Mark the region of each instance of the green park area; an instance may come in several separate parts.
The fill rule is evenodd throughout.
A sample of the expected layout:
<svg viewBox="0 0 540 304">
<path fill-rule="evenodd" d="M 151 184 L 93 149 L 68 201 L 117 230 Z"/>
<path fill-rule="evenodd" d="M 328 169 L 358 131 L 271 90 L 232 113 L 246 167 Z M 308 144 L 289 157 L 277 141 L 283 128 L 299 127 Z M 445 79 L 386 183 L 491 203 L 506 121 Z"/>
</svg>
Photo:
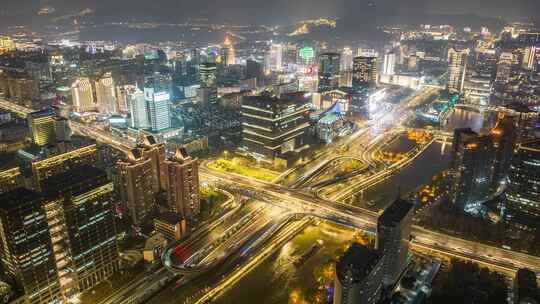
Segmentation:
<svg viewBox="0 0 540 304">
<path fill-rule="evenodd" d="M 231 173 L 238 174 L 244 176 L 253 178 L 264 181 L 270 182 L 279 176 L 279 172 L 260 167 L 255 163 L 244 159 L 238 158 L 234 158 L 231 160 L 221 158 L 208 163 L 208 168 L 214 170 L 226 173 Z"/>
</svg>

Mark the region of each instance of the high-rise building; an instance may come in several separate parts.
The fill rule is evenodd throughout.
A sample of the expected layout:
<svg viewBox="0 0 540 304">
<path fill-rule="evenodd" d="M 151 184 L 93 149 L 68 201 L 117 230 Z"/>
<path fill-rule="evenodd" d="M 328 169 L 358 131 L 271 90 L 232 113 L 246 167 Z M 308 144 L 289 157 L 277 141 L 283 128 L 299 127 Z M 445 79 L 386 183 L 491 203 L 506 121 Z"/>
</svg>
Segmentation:
<svg viewBox="0 0 540 304">
<path fill-rule="evenodd" d="M 202 100 L 203 102 L 213 104 L 217 102 L 217 67 L 215 63 L 201 63 L 199 68 L 200 74 L 200 84 L 202 95 L 203 95 Z"/>
<path fill-rule="evenodd" d="M 246 62 L 246 79 L 251 79 L 255 78 L 257 81 L 257 86 L 261 82 L 264 76 L 263 66 L 258 62 L 250 59 L 249 58 Z"/>
<path fill-rule="evenodd" d="M 278 72 L 283 70 L 283 46 L 280 44 L 272 44 L 265 58 L 265 71 L 268 72 Z"/>
<path fill-rule="evenodd" d="M 228 35 L 226 35 L 222 50 L 222 60 L 225 65 L 234 65 L 236 62 L 236 56 L 234 47 L 231 42 Z"/>
<path fill-rule="evenodd" d="M 480 135 L 469 128 L 464 129 L 456 129 L 454 133 L 454 137 L 452 149 L 452 161 L 451 166 L 454 179 L 451 194 L 451 200 L 457 211 L 473 211 L 482 200 L 486 198 L 492 184 L 492 176 L 493 172 L 492 167 L 494 157 L 492 137 L 485 135 Z"/>
<path fill-rule="evenodd" d="M 494 159 L 493 168 L 492 185 L 493 191 L 496 191 L 506 179 L 509 170 L 514 149 L 517 138 L 517 132 L 515 122 L 513 117 L 506 115 L 499 118 L 497 123 L 490 133 L 494 148 Z"/>
<path fill-rule="evenodd" d="M 2 247 L 0 253 L 3 273 L 15 282 L 16 287 L 22 291 L 28 303 L 35 304 L 60 302 L 60 277 L 54 255 L 46 213 L 43 207 L 43 197 L 37 193 L 23 188 L 19 188 L 0 195 L 0 240 Z"/>
<path fill-rule="evenodd" d="M 339 88 L 340 54 L 336 53 L 324 53 L 319 55 L 318 78 L 318 91 L 323 92 L 330 91 Z"/>
<path fill-rule="evenodd" d="M 33 143 L 39 146 L 45 146 L 54 144 L 56 141 L 55 125 L 55 121 L 56 113 L 51 109 L 40 110 L 42 111 L 33 112 L 28 114 L 27 119 L 29 130 L 29 134 L 31 138 Z"/>
<path fill-rule="evenodd" d="M 162 166 L 166 179 L 166 187 L 167 199 L 170 209 L 182 218 L 196 218 L 200 213 L 199 181 L 198 166 L 198 159 L 190 157 L 185 148 L 179 148 L 173 157 L 164 161 Z"/>
<path fill-rule="evenodd" d="M 116 88 L 115 83 L 112 77 L 111 73 L 104 73 L 100 78 L 96 80 L 95 84 L 96 98 L 97 108 L 100 113 L 109 114 L 113 114 L 118 113 L 118 105 L 116 97 Z"/>
<path fill-rule="evenodd" d="M 540 140 L 534 140 L 521 143 L 517 147 L 509 170 L 507 187 L 506 192 L 506 219 L 512 224 L 524 230 L 536 231 L 540 230 L 540 226 L 539 222 L 540 218 Z"/>
<path fill-rule="evenodd" d="M 145 95 L 143 91 L 137 89 L 135 91 L 128 93 L 127 97 L 129 106 L 130 116 L 130 127 L 138 129 L 146 129 L 150 127 L 150 124 L 148 112 L 148 104 L 146 100 Z"/>
<path fill-rule="evenodd" d="M 307 134 L 309 126 L 309 116 L 308 118 L 310 99 L 302 92 L 283 94 L 277 96 L 266 92 L 258 96 L 247 96 L 243 98 L 241 110 L 242 112 L 243 140 L 242 149 L 259 159 L 268 159 L 272 160 L 277 157 L 283 157 L 288 153 L 297 153 L 308 147 L 307 138 Z"/>
<path fill-rule="evenodd" d="M 378 58 L 374 56 L 360 56 L 353 59 L 353 76 L 352 82 L 353 90 L 360 90 L 365 87 L 373 87 L 377 85 L 379 76 L 378 73 Z"/>
<path fill-rule="evenodd" d="M 168 77 L 158 73 L 155 74 L 146 78 L 145 81 L 144 92 L 146 101 L 148 105 L 148 110 L 150 126 L 153 132 L 159 132 L 171 128 L 170 90 L 170 81 Z"/>
<path fill-rule="evenodd" d="M 24 186 L 24 179 L 21 173 L 20 168 L 16 167 L 17 168 L 12 168 L 4 171 L 0 171 L 0 194 L 8 192 Z"/>
<path fill-rule="evenodd" d="M 69 298 L 102 282 L 109 278 L 119 267 L 119 258 L 114 217 L 113 183 L 109 182 L 105 172 L 90 165 L 87 165 L 52 177 L 47 180 L 44 193 L 45 199 L 43 207 L 45 211 L 45 217 L 48 223 L 48 232 L 58 273 L 61 292 L 65 298 Z"/>
<path fill-rule="evenodd" d="M 394 52 L 393 51 L 389 51 L 391 52 L 386 53 L 384 57 L 384 61 L 383 72 L 384 75 L 394 75 L 395 73 L 396 56 Z"/>
<path fill-rule="evenodd" d="M 96 110 L 96 105 L 94 101 L 94 95 L 93 91 L 92 84 L 89 78 L 85 77 L 79 77 L 73 84 L 71 89 L 72 91 L 73 107 L 73 111 L 78 113 L 82 113 Z"/>
<path fill-rule="evenodd" d="M 380 252 L 382 260 L 383 276 L 383 283 L 389 286 L 397 282 L 398 278 L 405 269 L 407 265 L 407 260 L 409 249 L 410 234 L 413 214 L 413 204 L 407 201 L 398 198 L 389 206 L 383 212 L 378 219 L 377 226 L 377 240 L 376 249 Z"/>
<path fill-rule="evenodd" d="M 510 52 L 502 52 L 497 63 L 496 82 L 501 84 L 505 84 L 509 82 L 512 76 L 512 72 L 514 61 L 514 55 Z"/>
<path fill-rule="evenodd" d="M 119 174 L 119 191 L 123 204 L 135 225 L 141 225 L 153 213 L 155 206 L 155 180 L 151 158 L 145 158 L 143 154 L 143 149 L 135 148 L 128 153 L 128 158 L 118 162 L 117 166 Z"/>
<path fill-rule="evenodd" d="M 94 165 L 97 161 L 97 145 L 91 145 L 83 147 L 42 159 L 35 160 L 31 164 L 32 176 L 34 189 L 39 192 L 43 190 L 45 181 L 52 177 L 66 172 L 70 170 L 76 170 L 81 167 L 87 165 Z"/>
<path fill-rule="evenodd" d="M 346 47 L 341 51 L 341 56 L 340 71 L 347 72 L 351 72 L 353 68 L 353 52 L 351 48 L 347 47 Z"/>
<path fill-rule="evenodd" d="M 513 300 L 512 304 L 537 304 L 540 296 L 540 291 L 538 287 L 537 278 L 536 273 L 529 269 L 525 268 L 520 268 L 516 273 L 513 284 L 512 288 L 513 296 Z"/>
<path fill-rule="evenodd" d="M 535 70 L 537 63 L 536 55 L 538 51 L 538 47 L 536 46 L 531 46 L 526 48 L 524 54 L 523 58 L 522 67 L 528 70 Z"/>
<path fill-rule="evenodd" d="M 469 49 L 465 49 L 461 50 L 454 48 L 450 48 L 448 52 L 448 77 L 447 86 L 450 91 L 459 93 L 463 92 L 464 87 L 468 61 Z"/>
<path fill-rule="evenodd" d="M 122 85 L 116 87 L 116 96 L 118 107 L 118 112 L 123 114 L 127 114 L 130 113 L 129 102 L 129 95 L 138 90 L 138 88 L 134 85 Z"/>
<path fill-rule="evenodd" d="M 348 249 L 340 258 L 336 265 L 336 272 L 333 304 L 376 304 L 380 299 L 383 286 L 382 282 L 383 276 L 383 261 L 378 251 L 356 243 L 353 243 Z"/>
<path fill-rule="evenodd" d="M 165 172 L 162 167 L 166 157 L 165 149 L 165 145 L 156 141 L 155 137 L 151 136 L 144 136 L 141 146 L 142 150 L 142 154 L 143 158 L 147 158 L 151 160 L 152 173 L 153 181 L 153 188 L 155 193 L 166 189 L 166 178 Z"/>
</svg>

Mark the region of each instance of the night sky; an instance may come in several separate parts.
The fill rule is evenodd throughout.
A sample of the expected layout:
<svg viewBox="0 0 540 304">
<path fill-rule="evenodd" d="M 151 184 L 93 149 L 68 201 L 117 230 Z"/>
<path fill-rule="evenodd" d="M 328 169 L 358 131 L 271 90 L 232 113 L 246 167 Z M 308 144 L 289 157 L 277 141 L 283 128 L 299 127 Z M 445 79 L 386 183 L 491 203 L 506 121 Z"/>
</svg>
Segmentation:
<svg viewBox="0 0 540 304">
<path fill-rule="evenodd" d="M 375 18 L 405 19 L 424 14 L 475 14 L 483 16 L 499 17 L 509 21 L 519 17 L 532 18 L 539 18 L 540 6 L 540 0 L 355 0 L 1 0 L 2 4 L 0 10 L 3 17 L 9 20 L 27 20 L 32 17 L 39 8 L 48 5 L 55 7 L 58 14 L 67 14 L 85 8 L 90 8 L 96 11 L 95 17 L 97 21 L 124 20 L 132 18 L 162 21 L 181 21 L 188 17 L 204 17 L 241 23 L 276 23 L 291 22 L 303 18 L 322 16 L 349 17 L 354 14 L 360 18 Z"/>
</svg>

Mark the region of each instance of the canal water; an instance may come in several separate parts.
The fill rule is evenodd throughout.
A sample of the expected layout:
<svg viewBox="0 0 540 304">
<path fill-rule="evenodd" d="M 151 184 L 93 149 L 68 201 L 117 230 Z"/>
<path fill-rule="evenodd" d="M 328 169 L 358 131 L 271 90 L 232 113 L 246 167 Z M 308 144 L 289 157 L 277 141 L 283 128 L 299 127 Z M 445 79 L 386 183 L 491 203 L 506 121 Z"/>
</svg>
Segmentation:
<svg viewBox="0 0 540 304">
<path fill-rule="evenodd" d="M 385 207 L 395 199 L 399 193 L 404 194 L 414 190 L 420 186 L 431 181 L 432 177 L 443 170 L 447 169 L 450 163 L 450 159 L 451 145 L 444 145 L 437 142 L 433 144 L 421 155 L 409 165 L 388 179 L 364 191 L 361 202 L 356 203 L 361 206 L 377 210 Z M 492 112 L 487 112 L 481 113 L 469 110 L 459 109 L 455 109 L 453 113 L 450 115 L 446 124 L 442 129 L 447 132 L 452 132 L 457 128 L 470 128 L 477 132 L 485 132 L 494 126 L 496 121 L 496 113 Z M 407 147 L 411 145 L 407 138 L 403 137 L 393 144 L 398 146 L 397 150 L 401 150 L 399 146 Z"/>
</svg>

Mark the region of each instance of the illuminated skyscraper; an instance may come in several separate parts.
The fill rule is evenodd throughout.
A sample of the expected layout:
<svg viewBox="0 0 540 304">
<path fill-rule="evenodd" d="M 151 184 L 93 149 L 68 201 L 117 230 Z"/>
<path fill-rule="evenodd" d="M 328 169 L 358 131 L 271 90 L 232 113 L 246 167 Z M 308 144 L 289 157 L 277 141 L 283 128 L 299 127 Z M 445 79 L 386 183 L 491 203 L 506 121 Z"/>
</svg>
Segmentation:
<svg viewBox="0 0 540 304">
<path fill-rule="evenodd" d="M 203 96 L 202 101 L 208 103 L 217 103 L 217 67 L 215 63 L 201 63 L 199 68 L 200 76 L 200 81 L 201 89 Z"/>
<path fill-rule="evenodd" d="M 121 113 L 125 114 L 130 113 L 129 103 L 129 99 L 128 96 L 132 93 L 138 90 L 138 88 L 134 85 L 124 85 L 122 86 L 117 86 L 116 89 L 116 97 L 118 106 L 118 110 L 120 114 Z"/>
<path fill-rule="evenodd" d="M 409 244 L 413 212 L 414 208 L 413 204 L 404 200 L 398 199 L 388 206 L 378 219 L 377 226 L 377 242 L 376 247 L 382 256 L 383 263 L 383 282 L 388 286 L 396 283 L 399 277 L 407 265 L 407 260 L 409 249 Z"/>
<path fill-rule="evenodd" d="M 512 72 L 514 61 L 514 55 L 509 52 L 505 52 L 500 55 L 497 65 L 496 82 L 501 84 L 505 84 L 509 82 L 512 76 Z"/>
<path fill-rule="evenodd" d="M 282 71 L 283 69 L 283 46 L 280 44 L 271 44 L 270 49 L 266 55 L 265 60 L 265 68 L 266 72 Z"/>
<path fill-rule="evenodd" d="M 318 80 L 318 92 L 324 92 L 333 90 L 339 88 L 340 55 L 337 53 L 324 53 L 319 55 Z"/>
<path fill-rule="evenodd" d="M 459 93 L 463 92 L 464 87 L 468 61 L 469 49 L 459 50 L 455 48 L 450 48 L 448 52 L 448 77 L 447 86 L 450 91 Z"/>
<path fill-rule="evenodd" d="M 15 282 L 17 288 L 23 292 L 27 302 L 33 304 L 52 303 L 61 299 L 58 268 L 55 260 L 46 213 L 43 207 L 43 197 L 37 193 L 23 188 L 19 188 L 0 195 L 0 240 L 2 247 L 0 253 L 3 273 Z"/>
<path fill-rule="evenodd" d="M 226 35 L 224 43 L 223 42 L 222 57 L 223 63 L 228 66 L 229 65 L 233 65 L 237 62 L 236 61 L 235 55 L 236 56 L 234 47 L 231 42 L 228 35 Z"/>
<path fill-rule="evenodd" d="M 166 157 L 165 152 L 165 145 L 162 143 L 158 143 L 153 136 L 144 136 L 143 140 L 140 146 L 142 149 L 142 154 L 143 158 L 147 158 L 151 160 L 152 173 L 153 181 L 153 188 L 155 193 L 161 190 L 166 190 L 166 177 L 165 172 L 162 166 L 164 162 Z"/>
<path fill-rule="evenodd" d="M 494 150 L 494 159 L 493 168 L 492 185 L 493 191 L 497 191 L 500 186 L 506 179 L 511 162 L 512 156 L 517 138 L 517 132 L 514 118 L 510 116 L 504 116 L 499 118 L 495 127 L 491 130 L 490 135 L 492 139 Z"/>
<path fill-rule="evenodd" d="M 52 256 L 55 261 L 58 272 L 61 292 L 66 298 L 70 298 L 110 278 L 119 266 L 119 259 L 114 216 L 113 183 L 109 182 L 105 172 L 90 165 L 86 165 L 63 173 L 50 178 L 46 181 L 44 206 L 53 252 Z"/>
<path fill-rule="evenodd" d="M 247 96 L 243 98 L 241 112 L 242 110 L 243 140 L 242 149 L 247 152 L 258 158 L 266 158 L 272 160 L 278 157 L 284 157 L 285 153 L 295 154 L 309 147 L 307 140 L 307 134 L 309 126 L 309 105 L 311 100 L 305 96 L 302 92 L 283 94 L 276 96 L 266 92 L 258 96 Z"/>
<path fill-rule="evenodd" d="M 530 46 L 525 49 L 522 66 L 526 69 L 529 70 L 535 70 L 537 63 L 536 55 L 538 51 L 538 47 L 536 46 Z"/>
<path fill-rule="evenodd" d="M 127 97 L 129 106 L 130 114 L 130 127 L 138 129 L 145 129 L 150 127 L 150 124 L 148 112 L 148 105 L 143 91 L 137 89 L 135 91 L 128 93 Z"/>
<path fill-rule="evenodd" d="M 347 47 L 345 47 L 342 51 L 341 56 L 340 71 L 352 71 L 353 67 L 353 52 L 351 48 Z"/>
<path fill-rule="evenodd" d="M 394 52 L 392 51 L 387 53 L 386 53 L 384 57 L 384 61 L 383 74 L 386 75 L 394 75 L 395 73 L 396 56 Z"/>
<path fill-rule="evenodd" d="M 155 180 L 152 159 L 143 155 L 143 149 L 136 148 L 129 151 L 127 160 L 119 161 L 117 165 L 120 179 L 120 188 L 119 190 L 122 201 L 135 225 L 141 225 L 145 221 L 155 208 Z"/>
<path fill-rule="evenodd" d="M 95 82 L 96 96 L 96 100 L 99 113 L 110 114 L 118 113 L 118 104 L 116 98 L 116 89 L 114 81 L 110 73 L 105 73 Z"/>
<path fill-rule="evenodd" d="M 167 129 L 171 127 L 170 93 L 170 80 L 164 75 L 163 75 L 157 73 L 152 76 L 146 78 L 145 81 L 144 92 L 146 101 L 148 105 L 149 119 L 151 130 L 154 132 L 158 132 Z"/>
<path fill-rule="evenodd" d="M 85 77 L 80 77 L 73 83 L 72 88 L 72 93 L 74 112 L 81 113 L 92 111 L 96 111 L 96 105 L 94 101 L 94 96 L 93 91 L 92 84 L 89 78 Z"/>
<path fill-rule="evenodd" d="M 454 139 L 452 147 L 452 162 L 451 166 L 454 179 L 451 192 L 451 200 L 457 211 L 473 211 L 488 195 L 492 181 L 494 152 L 492 138 L 487 135 L 480 135 L 468 128 L 464 129 L 456 129 L 454 133 Z"/>
<path fill-rule="evenodd" d="M 515 152 L 509 171 L 506 195 L 507 202 L 506 209 L 506 217 L 507 221 L 523 230 L 536 231 L 540 230 L 540 226 L 539 222 L 540 218 L 540 140 L 534 140 L 519 144 Z"/>
<path fill-rule="evenodd" d="M 355 243 L 353 243 L 343 255 L 338 260 L 336 267 L 333 304 L 376 304 L 380 299 L 383 287 L 382 281 L 384 272 L 383 264 L 383 260 L 379 252 L 368 247 Z"/>
<path fill-rule="evenodd" d="M 198 216 L 200 212 L 199 181 L 198 164 L 198 159 L 190 157 L 184 148 L 179 148 L 172 158 L 165 160 L 162 167 L 166 178 L 166 186 L 167 200 L 172 212 L 174 212 L 183 218 L 194 218 Z"/>
<path fill-rule="evenodd" d="M 33 143 L 39 146 L 45 146 L 54 144 L 56 142 L 55 123 L 55 114 L 52 109 L 40 110 L 42 111 L 33 112 L 28 114 L 27 119 L 29 130 L 29 135 L 31 138 Z"/>
<path fill-rule="evenodd" d="M 377 85 L 378 81 L 378 58 L 374 56 L 361 56 L 353 58 L 353 74 L 352 85 L 354 90 L 360 90 L 366 87 L 373 87 Z"/>
</svg>

